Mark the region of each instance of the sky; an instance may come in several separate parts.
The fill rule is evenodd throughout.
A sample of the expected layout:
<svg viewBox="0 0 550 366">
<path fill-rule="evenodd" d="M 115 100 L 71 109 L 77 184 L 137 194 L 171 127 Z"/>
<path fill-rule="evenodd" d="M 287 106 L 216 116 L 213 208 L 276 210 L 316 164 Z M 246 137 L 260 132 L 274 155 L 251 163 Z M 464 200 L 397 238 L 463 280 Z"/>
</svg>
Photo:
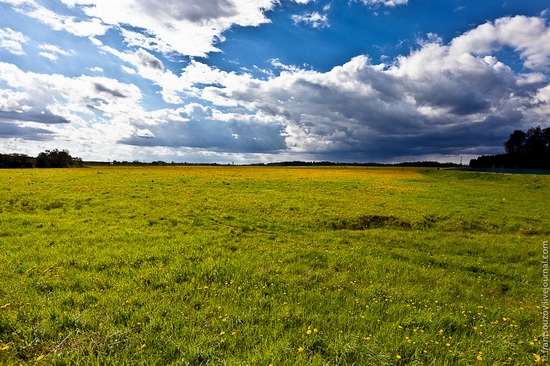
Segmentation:
<svg viewBox="0 0 550 366">
<path fill-rule="evenodd" d="M 0 153 L 19 153 L 34 156 L 45 150 L 64 149 L 86 161 L 150 161 L 245 164 L 295 160 L 346 162 L 394 162 L 428 160 L 459 162 L 485 154 L 504 153 L 503 144 L 514 130 L 535 126 L 550 127 L 550 0 L 481 1 L 477 0 L 45 0 L 0 0 Z"/>
</svg>

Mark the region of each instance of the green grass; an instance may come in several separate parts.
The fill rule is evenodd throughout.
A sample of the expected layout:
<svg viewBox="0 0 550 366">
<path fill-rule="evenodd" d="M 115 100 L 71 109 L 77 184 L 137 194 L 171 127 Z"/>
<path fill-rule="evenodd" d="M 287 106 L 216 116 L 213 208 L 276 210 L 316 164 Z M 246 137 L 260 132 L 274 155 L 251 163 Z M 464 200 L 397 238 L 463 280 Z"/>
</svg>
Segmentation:
<svg viewBox="0 0 550 366">
<path fill-rule="evenodd" d="M 535 354 L 541 355 L 542 243 L 550 237 L 549 195 L 550 177 L 472 173 L 423 169 L 236 167 L 98 167 L 82 169 L 0 170 L 0 364 L 107 365 L 352 365 L 534 365 Z"/>
</svg>

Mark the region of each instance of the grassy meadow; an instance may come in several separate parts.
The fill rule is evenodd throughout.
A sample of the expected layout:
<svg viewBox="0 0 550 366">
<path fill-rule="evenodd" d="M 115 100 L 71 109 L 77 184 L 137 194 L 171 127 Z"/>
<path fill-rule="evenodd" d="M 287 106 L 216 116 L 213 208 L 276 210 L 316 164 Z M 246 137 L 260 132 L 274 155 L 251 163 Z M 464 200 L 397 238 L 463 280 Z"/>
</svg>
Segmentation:
<svg viewBox="0 0 550 366">
<path fill-rule="evenodd" d="M 550 239 L 550 176 L 488 174 L 427 169 L 326 167 L 305 168 L 271 167 L 103 167 L 75 169 L 0 170 L 0 364 L 103 365 L 531 365 L 541 363 L 542 242 Z"/>
</svg>

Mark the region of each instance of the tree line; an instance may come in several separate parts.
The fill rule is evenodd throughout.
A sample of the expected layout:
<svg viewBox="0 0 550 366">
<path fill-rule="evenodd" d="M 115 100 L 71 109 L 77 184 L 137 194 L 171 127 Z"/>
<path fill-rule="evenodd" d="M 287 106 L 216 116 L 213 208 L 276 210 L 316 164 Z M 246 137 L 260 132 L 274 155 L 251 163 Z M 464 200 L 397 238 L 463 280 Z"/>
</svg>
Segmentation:
<svg viewBox="0 0 550 366">
<path fill-rule="evenodd" d="M 506 154 L 486 155 L 470 160 L 470 167 L 475 168 L 494 168 L 517 169 L 537 169 L 550 170 L 550 128 L 543 129 L 539 126 L 530 128 L 527 132 L 520 130 L 515 130 L 504 144 Z"/>
<path fill-rule="evenodd" d="M 82 159 L 71 156 L 68 150 L 59 150 L 55 149 L 53 150 L 47 150 L 40 153 L 37 157 L 33 157 L 23 154 L 0 154 L 0 168 L 58 168 L 81 167 L 83 166 Z"/>
</svg>

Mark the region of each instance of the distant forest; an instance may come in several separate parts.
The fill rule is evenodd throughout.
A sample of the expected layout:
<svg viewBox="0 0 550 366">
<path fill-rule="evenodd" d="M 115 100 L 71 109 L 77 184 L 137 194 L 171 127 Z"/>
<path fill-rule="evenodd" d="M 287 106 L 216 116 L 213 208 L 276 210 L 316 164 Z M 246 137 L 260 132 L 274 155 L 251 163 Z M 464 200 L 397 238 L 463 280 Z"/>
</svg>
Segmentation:
<svg viewBox="0 0 550 366">
<path fill-rule="evenodd" d="M 24 154 L 0 154 L 0 168 L 63 168 L 108 165 L 139 166 L 212 166 L 233 165 L 235 164 L 203 163 L 182 163 L 158 161 L 149 162 L 131 161 L 119 161 L 113 160 L 112 162 L 90 161 L 83 161 L 79 158 L 73 158 L 67 150 L 46 150 L 35 158 Z M 444 163 L 432 161 L 403 162 L 394 164 L 370 163 L 347 163 L 324 161 L 287 161 L 281 162 L 248 164 L 251 166 L 388 166 L 411 167 L 435 167 L 440 168 L 461 167 L 462 165 L 450 162 Z"/>
<path fill-rule="evenodd" d="M 494 155 L 485 155 L 471 160 L 469 164 L 471 168 L 493 168 L 516 169 L 533 169 L 550 170 L 550 128 L 543 129 L 539 126 L 530 128 L 527 132 L 519 130 L 515 130 L 504 144 L 506 153 Z"/>
<path fill-rule="evenodd" d="M 0 168 L 58 168 L 81 167 L 84 165 L 80 158 L 73 158 L 67 150 L 58 150 L 56 149 L 51 151 L 47 150 L 41 153 L 36 157 L 31 157 L 24 154 L 0 154 Z"/>
</svg>

